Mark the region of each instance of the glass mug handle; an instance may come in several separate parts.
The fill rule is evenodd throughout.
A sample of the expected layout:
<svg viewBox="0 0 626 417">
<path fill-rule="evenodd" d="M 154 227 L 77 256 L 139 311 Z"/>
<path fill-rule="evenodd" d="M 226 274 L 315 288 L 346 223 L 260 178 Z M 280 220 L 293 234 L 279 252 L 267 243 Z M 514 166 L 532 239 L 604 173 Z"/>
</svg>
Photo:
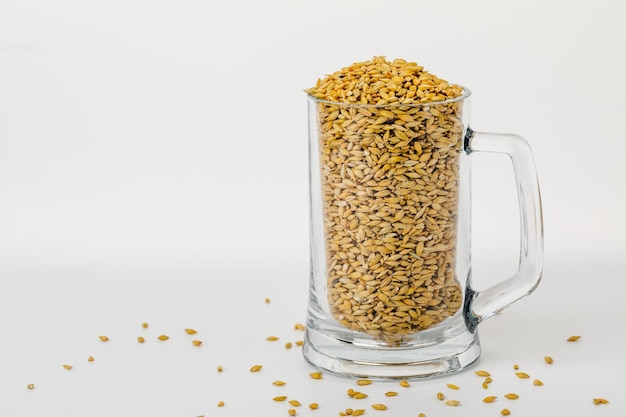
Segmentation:
<svg viewBox="0 0 626 417">
<path fill-rule="evenodd" d="M 505 153 L 511 158 L 513 166 L 516 186 L 518 193 L 521 231 L 520 252 L 520 260 L 519 267 L 515 275 L 485 290 L 475 292 L 471 287 L 471 281 L 468 285 L 466 303 L 464 310 L 467 324 L 471 331 L 482 321 L 490 317 L 509 305 L 534 291 L 541 279 L 543 267 L 543 225 L 540 192 L 532 150 L 526 140 L 519 136 L 510 134 L 477 132 L 468 127 L 465 138 L 465 150 L 470 154 L 477 152 Z"/>
</svg>

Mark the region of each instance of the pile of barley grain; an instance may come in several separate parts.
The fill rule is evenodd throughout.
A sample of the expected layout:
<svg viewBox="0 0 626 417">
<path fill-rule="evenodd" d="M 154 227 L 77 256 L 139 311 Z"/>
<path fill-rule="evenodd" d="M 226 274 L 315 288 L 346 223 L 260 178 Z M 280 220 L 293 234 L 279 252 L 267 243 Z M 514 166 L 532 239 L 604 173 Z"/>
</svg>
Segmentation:
<svg viewBox="0 0 626 417">
<path fill-rule="evenodd" d="M 354 64 L 320 80 L 306 93 L 317 99 L 318 132 L 329 301 L 334 317 L 345 326 L 390 340 L 398 340 L 408 334 L 434 326 L 457 312 L 462 303 L 462 290 L 455 275 L 455 261 L 459 158 L 462 147 L 463 128 L 460 101 L 448 101 L 463 94 L 462 87 L 450 84 L 427 72 L 419 65 L 399 59 L 389 62 L 382 56 L 369 61 Z"/>
</svg>

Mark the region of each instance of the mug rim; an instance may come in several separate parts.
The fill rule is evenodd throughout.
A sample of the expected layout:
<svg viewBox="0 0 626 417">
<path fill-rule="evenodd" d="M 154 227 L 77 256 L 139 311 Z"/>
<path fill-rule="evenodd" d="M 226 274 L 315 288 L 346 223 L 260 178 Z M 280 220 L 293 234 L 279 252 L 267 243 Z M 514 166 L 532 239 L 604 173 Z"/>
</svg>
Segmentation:
<svg viewBox="0 0 626 417">
<path fill-rule="evenodd" d="M 355 102 L 354 103 L 346 102 L 342 102 L 318 98 L 306 92 L 308 98 L 312 101 L 325 104 L 348 107 L 380 108 L 397 107 L 416 107 L 447 104 L 462 101 L 470 97 L 471 95 L 471 90 L 464 86 L 458 85 L 463 88 L 463 92 L 460 96 L 444 100 L 437 101 L 421 102 L 401 103 L 397 102 L 384 104 L 371 104 Z"/>
</svg>

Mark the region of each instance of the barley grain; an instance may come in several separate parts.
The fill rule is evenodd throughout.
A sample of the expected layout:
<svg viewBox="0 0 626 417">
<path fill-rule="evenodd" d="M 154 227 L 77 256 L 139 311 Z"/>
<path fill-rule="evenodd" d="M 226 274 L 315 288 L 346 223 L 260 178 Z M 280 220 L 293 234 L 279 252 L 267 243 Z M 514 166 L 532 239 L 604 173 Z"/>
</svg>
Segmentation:
<svg viewBox="0 0 626 417">
<path fill-rule="evenodd" d="M 165 341 L 169 339 L 169 336 L 165 335 L 160 335 L 159 337 L 158 335 L 158 340 L 163 341 Z"/>
<path fill-rule="evenodd" d="M 138 335 L 137 340 L 140 343 L 144 343 L 145 341 L 144 337 L 140 336 L 139 337 Z"/>
<path fill-rule="evenodd" d="M 314 372 L 309 374 L 312 379 L 323 379 L 322 372 Z"/>
<path fill-rule="evenodd" d="M 142 328 L 146 329 L 149 326 L 147 322 L 143 322 L 145 323 L 142 323 Z"/>
<path fill-rule="evenodd" d="M 292 344 L 291 342 L 287 342 L 286 344 L 285 342 L 285 346 L 284 344 L 285 349 L 290 349 L 292 348 Z"/>
<path fill-rule="evenodd" d="M 533 384 L 533 385 L 538 386 L 543 386 L 544 384 L 541 380 L 537 379 L 534 379 Z"/>
<path fill-rule="evenodd" d="M 280 380 L 275 380 L 277 381 L 273 381 L 272 384 L 278 386 L 283 386 L 287 384 L 285 382 Z"/>
<path fill-rule="evenodd" d="M 318 409 L 319 408 L 319 404 L 314 402 L 309 404 L 309 408 L 312 410 Z"/>
<path fill-rule="evenodd" d="M 262 369 L 263 365 L 255 365 L 250 368 L 250 372 L 258 372 Z"/>
<path fill-rule="evenodd" d="M 71 365 L 65 364 L 64 363 L 63 368 L 67 370 L 72 370 L 73 368 L 73 366 Z"/>
<path fill-rule="evenodd" d="M 443 393 L 442 392 L 438 392 L 437 395 L 436 394 L 438 400 L 443 401 L 445 397 Z"/>
<path fill-rule="evenodd" d="M 292 416 L 296 416 L 296 410 L 294 409 L 289 409 L 288 412 L 289 415 Z"/>
<path fill-rule="evenodd" d="M 279 338 L 275 336 L 270 336 L 265 339 L 268 341 L 275 341 L 279 340 Z"/>
<path fill-rule="evenodd" d="M 191 344 L 192 343 L 195 346 L 200 346 L 202 345 L 202 341 L 198 340 L 192 340 Z"/>
<path fill-rule="evenodd" d="M 184 329 L 185 332 L 190 335 L 197 334 L 197 331 L 193 329 L 189 328 Z"/>
<path fill-rule="evenodd" d="M 368 397 L 368 395 L 364 393 L 357 391 L 356 391 L 352 389 L 348 389 L 347 392 L 348 396 L 355 399 L 364 399 Z"/>
<path fill-rule="evenodd" d="M 482 377 L 490 377 L 490 373 L 486 371 L 482 370 L 474 372 L 476 375 Z"/>
<path fill-rule="evenodd" d="M 410 383 L 406 380 L 401 380 L 399 383 L 399 385 L 406 388 L 410 387 Z"/>
<path fill-rule="evenodd" d="M 526 379 L 531 377 L 526 373 L 524 372 L 516 372 L 516 376 L 522 379 Z"/>
<path fill-rule="evenodd" d="M 462 88 L 435 77 L 416 64 L 400 60 L 389 62 L 381 56 L 369 61 L 356 64 L 328 76 L 306 92 L 320 100 L 317 104 L 320 160 L 327 270 L 328 300 L 333 316 L 343 325 L 353 330 L 368 333 L 392 344 L 403 340 L 405 336 L 431 327 L 453 316 L 461 308 L 463 295 L 455 273 L 456 222 L 458 199 L 458 175 L 463 133 L 460 102 L 452 100 L 463 95 Z M 399 87 L 404 84 L 415 86 L 414 91 Z M 349 106 L 355 103 L 364 103 L 372 106 Z M 372 77 L 381 81 L 367 82 Z M 426 107 L 418 104 L 431 101 Z"/>
<path fill-rule="evenodd" d="M 519 398 L 519 395 L 514 393 L 509 393 L 504 395 L 507 399 L 514 400 Z"/>
<path fill-rule="evenodd" d="M 573 342 L 578 341 L 581 337 L 582 336 L 575 335 L 574 336 L 570 336 L 567 340 L 569 342 Z"/>
<path fill-rule="evenodd" d="M 96 359 L 92 356 L 89 356 L 87 360 L 89 361 L 87 362 L 92 362 Z"/>
<path fill-rule="evenodd" d="M 224 402 L 225 401 L 219 401 L 217 405 L 219 407 L 223 407 L 225 405 Z"/>
<path fill-rule="evenodd" d="M 498 398 L 495 396 L 488 396 L 483 399 L 483 402 L 487 403 L 491 403 L 495 401 Z"/>
<path fill-rule="evenodd" d="M 31 383 L 27 385 L 27 389 L 32 390 L 35 388 L 35 385 Z"/>
<path fill-rule="evenodd" d="M 448 383 L 449 384 L 446 384 L 448 388 L 455 390 L 459 390 L 460 389 L 457 385 Z"/>
<path fill-rule="evenodd" d="M 273 401 L 282 402 L 286 400 L 287 398 L 287 396 L 277 396 L 273 398 Z"/>
<path fill-rule="evenodd" d="M 223 366 L 219 365 L 217 367 L 217 371 L 219 372 L 223 372 Z"/>
<path fill-rule="evenodd" d="M 372 404 L 371 407 L 376 410 L 387 410 L 388 407 L 386 405 L 381 403 L 376 403 L 378 404 Z"/>
<path fill-rule="evenodd" d="M 609 402 L 609 401 L 603 398 L 594 398 L 593 401 L 594 404 L 597 405 L 604 404 L 608 404 Z"/>
<path fill-rule="evenodd" d="M 553 364 L 553 358 L 549 356 L 544 356 L 544 359 L 545 363 L 549 364 Z"/>
<path fill-rule="evenodd" d="M 367 379 L 361 379 L 356 381 L 357 385 L 364 386 L 369 385 L 373 382 L 371 380 Z"/>
<path fill-rule="evenodd" d="M 451 406 L 456 406 L 460 405 L 460 401 L 456 400 L 449 400 L 445 402 L 446 405 Z"/>
<path fill-rule="evenodd" d="M 106 336 L 99 336 L 99 339 L 104 342 L 106 342 L 110 339 Z"/>
<path fill-rule="evenodd" d="M 398 393 L 394 391 L 389 391 L 385 393 L 385 396 L 389 397 L 393 397 L 398 395 Z"/>
<path fill-rule="evenodd" d="M 301 406 L 301 403 L 299 401 L 295 400 L 291 400 L 290 399 L 289 404 L 295 407 L 297 407 Z"/>
<path fill-rule="evenodd" d="M 503 408 L 505 409 L 502 409 L 500 413 L 504 416 L 507 416 L 511 414 L 509 410 L 507 408 Z"/>
</svg>

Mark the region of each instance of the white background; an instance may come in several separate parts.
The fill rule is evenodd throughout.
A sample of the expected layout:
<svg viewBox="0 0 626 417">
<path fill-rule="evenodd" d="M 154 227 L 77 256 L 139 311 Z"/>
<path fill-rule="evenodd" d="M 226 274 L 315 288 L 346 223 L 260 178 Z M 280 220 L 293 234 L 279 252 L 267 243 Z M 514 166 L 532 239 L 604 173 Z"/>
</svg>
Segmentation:
<svg viewBox="0 0 626 417">
<path fill-rule="evenodd" d="M 626 84 L 624 6 L 615 1 L 359 1 L 62 0 L 0 0 L 0 416 L 196 416 L 287 415 L 288 404 L 270 401 L 281 392 L 304 403 L 297 415 L 335 416 L 347 408 L 367 408 L 367 415 L 417 416 L 497 415 L 506 406 L 514 416 L 617 416 L 626 413 L 623 391 L 626 297 L 624 257 L 626 170 L 623 155 Z M 326 74 L 376 55 L 417 61 L 429 71 L 472 90 L 472 125 L 476 130 L 514 132 L 526 137 L 534 149 L 542 190 L 545 226 L 546 267 L 543 282 L 535 293 L 480 326 L 484 355 L 475 367 L 454 376 L 412 383 L 410 389 L 383 382 L 361 390 L 371 395 L 360 402 L 346 397 L 354 382 L 326 375 L 322 381 L 312 380 L 298 349 L 285 350 L 283 344 L 303 337 L 292 325 L 305 319 L 308 269 L 307 131 L 305 90 Z M 474 271 L 478 283 L 487 286 L 515 271 L 519 236 L 513 173 L 505 157 L 477 155 L 474 165 Z M 538 388 L 512 374 L 514 363 L 546 385 Z M 483 390 L 473 370 L 488 369 L 495 379 L 490 390 Z M 459 408 L 447 407 L 434 398 L 438 391 L 463 402 Z M 387 412 L 371 410 L 375 401 L 388 404 Z M 500 397 L 494 405 L 480 402 L 488 394 Z M 609 399 L 609 405 L 593 406 L 596 396 Z M 520 393 L 519 401 L 503 399 L 506 392 Z M 583 336 L 577 344 L 564 341 L 573 333 Z M 265 365 L 258 375 L 247 371 L 256 363 Z M 271 385 L 276 378 L 288 381 L 284 388 Z M 321 404 L 315 412 L 305 407 L 312 400 Z M 196 328 L 198 336 L 185 335 L 184 327 Z M 277 343 L 264 341 L 269 334 L 282 337 Z M 195 337 L 205 343 L 198 349 L 189 342 Z M 543 363 L 545 354 L 554 357 L 554 366 Z M 396 389 L 398 397 L 386 398 L 383 392 Z M 445 383 L 459 384 L 460 391 L 450 391 Z M 158 334 L 168 334 L 172 339 L 158 343 Z M 107 344 L 97 340 L 102 333 L 111 337 Z M 147 338 L 142 346 L 134 340 L 141 334 Z"/>
</svg>

